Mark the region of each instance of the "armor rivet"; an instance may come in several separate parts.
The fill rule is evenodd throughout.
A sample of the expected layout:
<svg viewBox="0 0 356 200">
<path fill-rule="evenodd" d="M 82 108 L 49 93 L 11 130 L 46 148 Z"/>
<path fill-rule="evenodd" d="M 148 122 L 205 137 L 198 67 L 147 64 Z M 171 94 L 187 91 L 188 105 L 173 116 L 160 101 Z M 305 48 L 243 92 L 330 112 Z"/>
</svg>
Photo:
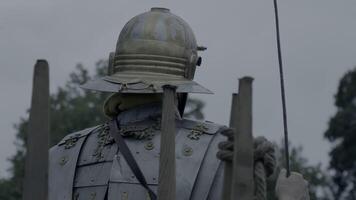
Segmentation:
<svg viewBox="0 0 356 200">
<path fill-rule="evenodd" d="M 193 149 L 190 147 L 185 147 L 183 151 L 183 154 L 186 156 L 191 156 L 193 153 Z"/>
<path fill-rule="evenodd" d="M 73 136 L 70 137 L 70 138 L 65 141 L 64 145 L 65 149 L 69 149 L 75 146 L 79 138 L 79 136 L 77 135 Z"/>
<path fill-rule="evenodd" d="M 122 192 L 121 199 L 124 200 L 128 200 L 128 193 L 126 192 Z"/>
<path fill-rule="evenodd" d="M 62 156 L 64 157 L 61 157 L 59 164 L 63 166 L 64 165 L 68 162 L 68 158 L 66 156 Z"/>
<path fill-rule="evenodd" d="M 203 124 L 198 124 L 191 130 L 190 134 L 187 137 L 193 140 L 199 140 L 201 135 L 207 131 L 209 129 Z"/>
<path fill-rule="evenodd" d="M 148 192 L 146 194 L 146 200 L 151 200 L 151 199 Z"/>
<path fill-rule="evenodd" d="M 145 145 L 145 149 L 147 150 L 151 150 L 154 149 L 154 145 L 153 142 L 147 142 Z"/>
<path fill-rule="evenodd" d="M 91 200 L 94 200 L 96 196 L 96 194 L 97 193 L 93 192 L 89 195 L 91 195 Z"/>
</svg>

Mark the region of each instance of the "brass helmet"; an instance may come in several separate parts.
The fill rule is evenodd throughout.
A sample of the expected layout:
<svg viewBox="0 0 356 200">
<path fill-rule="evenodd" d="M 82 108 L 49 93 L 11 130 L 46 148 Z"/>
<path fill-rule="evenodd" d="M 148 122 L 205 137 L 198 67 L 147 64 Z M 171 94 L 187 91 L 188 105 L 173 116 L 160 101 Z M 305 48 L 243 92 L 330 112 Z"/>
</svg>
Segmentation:
<svg viewBox="0 0 356 200">
<path fill-rule="evenodd" d="M 177 86 L 177 93 L 211 93 L 210 91 L 192 80 L 197 66 L 200 65 L 201 59 L 198 55 L 198 50 L 205 50 L 205 47 L 198 47 L 193 32 L 187 23 L 179 17 L 173 14 L 167 8 L 152 8 L 151 10 L 136 16 L 126 23 L 120 34 L 117 44 L 115 53 L 111 53 L 109 59 L 109 75 L 86 83 L 81 87 L 89 89 L 100 91 L 126 93 L 162 93 L 162 86 L 167 84 Z"/>
</svg>

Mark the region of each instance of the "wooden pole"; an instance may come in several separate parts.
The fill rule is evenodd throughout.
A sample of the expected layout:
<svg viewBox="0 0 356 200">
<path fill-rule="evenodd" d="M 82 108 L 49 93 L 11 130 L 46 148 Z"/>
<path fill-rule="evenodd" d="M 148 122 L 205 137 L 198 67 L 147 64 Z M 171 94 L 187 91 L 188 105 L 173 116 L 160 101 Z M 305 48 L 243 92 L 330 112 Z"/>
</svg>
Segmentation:
<svg viewBox="0 0 356 200">
<path fill-rule="evenodd" d="M 239 80 L 239 90 L 237 111 L 236 119 L 236 123 L 232 123 L 233 129 L 234 127 L 236 131 L 234 141 L 233 174 L 231 200 L 249 200 L 253 199 L 254 195 L 254 183 L 253 150 L 252 123 L 252 86 L 253 78 L 249 77 L 245 77 Z"/>
<path fill-rule="evenodd" d="M 34 69 L 33 84 L 32 99 L 29 120 L 27 142 L 27 151 L 26 155 L 23 197 L 24 200 L 48 200 L 48 160 L 49 138 L 49 67 L 46 60 L 37 60 Z"/>
<path fill-rule="evenodd" d="M 233 163 L 228 162 L 224 162 L 224 176 L 223 189 L 222 200 L 231 200 L 232 179 L 233 173 Z M 230 128 L 237 127 L 236 121 L 237 123 L 238 104 L 238 95 L 239 94 L 235 93 L 233 94 L 232 95 L 232 102 L 230 116 Z M 232 142 L 231 138 L 228 138 L 228 141 Z"/>
<path fill-rule="evenodd" d="M 163 97 L 161 133 L 160 154 L 159 176 L 158 195 L 158 200 L 176 200 L 176 176 L 175 153 L 175 138 L 176 134 L 175 115 L 176 108 L 175 110 L 176 87 L 169 85 L 165 85 L 163 88 Z"/>
</svg>

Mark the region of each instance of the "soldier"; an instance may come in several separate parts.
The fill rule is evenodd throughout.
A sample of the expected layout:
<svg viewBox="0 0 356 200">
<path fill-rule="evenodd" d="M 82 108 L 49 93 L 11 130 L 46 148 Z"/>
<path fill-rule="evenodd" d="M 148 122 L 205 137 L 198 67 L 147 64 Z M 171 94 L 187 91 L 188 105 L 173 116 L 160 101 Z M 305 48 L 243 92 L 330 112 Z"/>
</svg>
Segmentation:
<svg viewBox="0 0 356 200">
<path fill-rule="evenodd" d="M 201 64 L 201 59 L 196 52 L 206 48 L 197 46 L 194 34 L 186 22 L 165 8 L 152 8 L 151 10 L 133 18 L 125 25 L 120 34 L 117 44 L 115 53 L 110 54 L 109 69 L 109 75 L 86 83 L 82 87 L 86 89 L 113 93 L 104 104 L 104 113 L 114 120 L 102 125 L 90 128 L 68 135 L 50 150 L 49 187 L 49 200 L 81 200 L 154 199 L 157 191 L 160 149 L 161 125 L 162 86 L 168 84 L 176 87 L 176 182 L 177 186 L 176 199 L 183 200 L 221 199 L 223 168 L 220 161 L 216 156 L 218 143 L 226 139 L 220 134 L 227 127 L 206 121 L 200 122 L 186 119 L 182 119 L 188 93 L 211 93 L 209 90 L 192 81 L 196 67 Z M 121 143 L 115 140 L 116 136 L 120 138 Z M 112 128 L 116 126 L 117 130 Z"/>
</svg>

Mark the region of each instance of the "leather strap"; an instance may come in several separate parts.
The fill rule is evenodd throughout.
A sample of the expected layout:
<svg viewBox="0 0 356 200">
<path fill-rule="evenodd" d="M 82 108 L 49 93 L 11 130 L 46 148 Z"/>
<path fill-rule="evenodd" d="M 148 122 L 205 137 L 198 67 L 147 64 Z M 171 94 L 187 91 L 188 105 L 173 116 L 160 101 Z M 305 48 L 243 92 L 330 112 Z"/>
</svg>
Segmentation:
<svg viewBox="0 0 356 200">
<path fill-rule="evenodd" d="M 147 190 L 151 200 L 157 200 L 157 197 L 155 193 L 149 188 L 145 178 L 143 174 L 133 156 L 131 152 L 120 133 L 119 134 L 118 125 L 116 118 L 113 118 L 109 123 L 110 133 L 112 137 L 113 137 L 119 148 L 127 163 L 141 185 Z"/>
</svg>

